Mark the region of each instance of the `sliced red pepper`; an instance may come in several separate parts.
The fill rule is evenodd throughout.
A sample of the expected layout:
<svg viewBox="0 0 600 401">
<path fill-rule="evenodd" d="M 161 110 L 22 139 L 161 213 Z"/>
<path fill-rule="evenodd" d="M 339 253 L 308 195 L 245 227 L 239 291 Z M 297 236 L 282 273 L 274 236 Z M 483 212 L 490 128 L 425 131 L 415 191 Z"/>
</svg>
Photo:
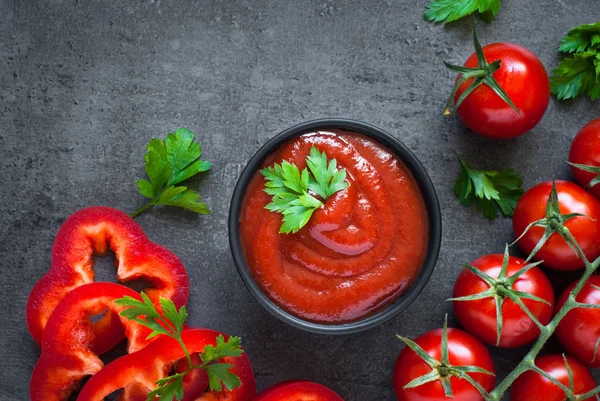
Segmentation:
<svg viewBox="0 0 600 401">
<path fill-rule="evenodd" d="M 342 398 L 329 388 L 317 383 L 305 381 L 285 381 L 272 386 L 260 393 L 253 401 L 344 401 Z"/>
<path fill-rule="evenodd" d="M 46 324 L 51 314 L 62 298 L 70 291 L 80 286 L 94 281 L 93 255 L 105 255 L 110 247 L 114 252 L 117 260 L 117 276 L 120 281 L 143 280 L 150 282 L 153 287 L 145 290 L 152 301 L 157 303 L 160 296 L 172 300 L 178 308 L 187 302 L 189 291 L 189 281 L 186 270 L 180 260 L 169 250 L 150 241 L 138 224 L 125 213 L 109 207 L 96 206 L 80 210 L 71 215 L 60 228 L 55 240 L 52 253 L 52 264 L 48 273 L 39 280 L 32 290 L 28 300 L 26 313 L 29 330 L 36 342 L 40 345 Z M 118 318 L 110 311 L 94 325 L 94 339 L 93 350 L 100 354 L 110 349 L 124 337 Z"/>
<path fill-rule="evenodd" d="M 60 401 L 67 400 L 82 378 L 95 373 L 104 366 L 98 355 L 91 350 L 91 344 L 94 337 L 91 316 L 106 310 L 113 311 L 116 317 L 123 308 L 113 303 L 115 299 L 128 296 L 141 300 L 140 294 L 122 285 L 113 283 L 92 283 L 78 287 L 65 296 L 54 310 L 47 323 L 44 333 L 42 345 L 42 353 L 34 369 L 30 383 L 30 401 Z M 129 341 L 128 352 L 134 352 L 142 348 L 152 341 L 145 339 L 152 331 L 134 321 L 121 318 L 121 323 Z"/>
<path fill-rule="evenodd" d="M 175 339 L 165 336 L 158 336 L 156 340 L 137 352 L 123 356 L 110 363 L 90 378 L 79 394 L 77 401 L 100 401 L 110 394 L 120 389 L 124 389 L 119 396 L 119 401 L 144 401 L 147 394 L 156 387 L 156 381 L 167 376 L 173 365 L 179 360 L 185 357 L 184 351 Z M 254 375 L 247 355 L 245 353 L 238 357 L 225 357 L 218 362 L 230 363 L 234 366 L 229 370 L 240 378 L 242 385 L 232 390 L 212 391 L 205 392 L 208 385 L 208 380 L 204 381 L 203 395 L 194 399 L 206 401 L 250 401 L 255 396 L 256 390 Z M 203 352 L 206 345 L 216 345 L 216 338 L 220 333 L 216 331 L 204 329 L 187 329 L 182 332 L 182 340 L 189 352 L 194 353 Z"/>
</svg>

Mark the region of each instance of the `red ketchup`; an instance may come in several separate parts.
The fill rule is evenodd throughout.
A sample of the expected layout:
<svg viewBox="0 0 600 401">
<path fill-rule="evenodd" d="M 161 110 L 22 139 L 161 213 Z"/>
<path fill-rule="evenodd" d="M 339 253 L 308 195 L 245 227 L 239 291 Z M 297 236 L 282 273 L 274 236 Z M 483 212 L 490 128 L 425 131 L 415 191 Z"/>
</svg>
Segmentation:
<svg viewBox="0 0 600 401">
<path fill-rule="evenodd" d="M 428 236 L 428 213 L 419 188 L 409 169 L 388 149 L 369 137 L 351 132 L 338 130 L 334 132 L 319 132 L 302 135 L 286 143 L 266 160 L 263 168 L 287 160 L 302 169 L 307 166 L 305 160 L 312 146 L 327 154 L 328 159 L 336 158 L 339 168 L 346 169 L 349 187 L 332 195 L 320 209 L 316 210 L 307 224 L 295 234 L 279 234 L 283 215 L 270 212 L 264 208 L 272 199 L 264 192 L 265 181 L 260 172 L 256 172 L 249 185 L 242 206 L 240 225 L 242 245 L 249 270 L 264 293 L 283 309 L 305 320 L 327 324 L 337 324 L 359 320 L 380 310 L 402 295 L 410 286 L 422 267 L 427 252 Z"/>
</svg>

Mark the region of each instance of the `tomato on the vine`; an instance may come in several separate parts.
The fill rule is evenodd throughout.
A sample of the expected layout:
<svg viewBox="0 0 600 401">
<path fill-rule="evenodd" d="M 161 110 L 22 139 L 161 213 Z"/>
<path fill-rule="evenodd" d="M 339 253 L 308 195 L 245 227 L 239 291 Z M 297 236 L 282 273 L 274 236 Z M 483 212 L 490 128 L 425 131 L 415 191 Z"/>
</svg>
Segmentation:
<svg viewBox="0 0 600 401">
<path fill-rule="evenodd" d="M 453 298 L 467 297 L 487 292 L 491 295 L 485 298 L 472 300 L 454 300 L 453 307 L 457 318 L 461 325 L 469 332 L 485 343 L 502 347 L 517 347 L 533 341 L 540 333 L 539 329 L 533 321 L 527 315 L 521 307 L 507 296 L 510 291 L 519 298 L 541 324 L 546 325 L 552 317 L 554 300 L 554 293 L 550 282 L 541 270 L 535 266 L 524 272 L 520 270 L 527 265 L 523 259 L 511 256 L 506 260 L 503 254 L 492 254 L 475 259 L 470 265 L 484 274 L 485 280 L 466 268 L 461 272 L 456 281 L 454 289 Z M 497 336 L 498 319 L 496 310 L 497 302 L 501 302 L 501 334 L 499 343 Z M 504 277 L 500 278 L 503 263 L 507 263 Z M 518 294 L 536 297 L 540 300 L 522 297 Z M 510 278 L 516 275 L 513 283 Z"/>
<path fill-rule="evenodd" d="M 519 45 L 503 42 L 486 45 L 482 48 L 487 67 L 481 68 L 482 63 L 476 52 L 467 59 L 464 66 L 473 70 L 478 69 L 483 76 L 482 83 L 469 93 L 470 87 L 479 77 L 475 75 L 462 83 L 457 78 L 458 89 L 454 96 L 454 102 L 458 104 L 457 113 L 466 126 L 478 134 L 495 139 L 509 139 L 522 135 L 535 127 L 542 118 L 548 106 L 550 97 L 550 84 L 548 75 L 541 61 L 529 50 Z M 493 63 L 500 59 L 500 67 Z M 448 67 L 458 73 L 460 69 Z M 507 102 L 506 96 L 512 101 L 512 105 Z M 461 97 L 466 93 L 466 97 L 461 102 Z"/>
<path fill-rule="evenodd" d="M 587 187 L 591 181 L 599 177 L 600 169 L 600 117 L 585 125 L 577 134 L 574 138 L 570 149 L 569 158 L 572 173 L 578 183 L 583 187 Z M 592 183 L 591 187 L 586 189 L 597 198 L 600 199 L 600 183 Z M 582 168 L 581 166 L 587 166 L 587 169 Z M 574 166 L 574 164 L 580 165 L 580 167 Z"/>
<path fill-rule="evenodd" d="M 434 380 L 412 388 L 404 388 L 407 384 L 416 379 L 432 372 L 433 368 L 407 345 L 400 353 L 396 362 L 393 375 L 393 384 L 398 401 L 438 401 L 447 400 L 441 380 Z M 447 328 L 448 354 L 450 369 L 446 367 L 438 369 L 442 377 L 447 371 L 451 371 L 452 367 L 471 366 L 481 368 L 491 373 L 495 373 L 493 362 L 490 354 L 486 347 L 474 337 L 459 329 Z M 448 375 L 454 401 L 484 401 L 482 394 L 468 381 L 452 375 Z M 437 329 L 426 333 L 413 341 L 438 362 L 443 360 L 442 349 L 443 329 Z M 495 379 L 493 375 L 482 373 L 466 373 L 474 380 L 479 383 L 484 390 L 489 392 L 494 388 Z"/>
<path fill-rule="evenodd" d="M 573 382 L 570 383 L 568 371 L 563 356 L 557 355 L 548 355 L 535 359 L 535 365 L 565 386 L 573 390 L 575 395 L 582 395 L 592 390 L 596 387 L 596 382 L 592 375 L 586 367 L 576 360 L 567 356 L 566 359 L 568 365 L 572 372 Z M 535 371 L 530 370 L 520 375 L 514 382 L 511 388 L 510 401 L 563 401 L 567 399 L 564 391 L 557 385 Z M 595 401 L 597 397 L 593 396 L 579 401 Z"/>
<path fill-rule="evenodd" d="M 332 390 L 324 386 L 317 383 L 305 381 L 287 381 L 273 385 L 256 396 L 252 401 L 345 401 Z"/>
<path fill-rule="evenodd" d="M 600 256 L 600 202 L 578 185 L 565 181 L 556 181 L 557 198 L 561 216 L 555 214 L 546 219 L 545 223 L 550 227 L 561 224 L 568 229 L 581 248 L 583 252 L 590 261 Z M 521 249 L 527 254 L 531 254 L 538 242 L 543 239 L 548 227 L 534 226 L 529 228 L 527 232 L 523 234 L 530 224 L 544 220 L 547 216 L 547 207 L 553 186 L 551 180 L 539 184 L 526 191 L 516 205 L 513 218 L 513 229 L 516 236 L 521 237 L 518 242 Z M 575 270 L 584 266 L 584 262 L 559 233 L 555 231 L 533 257 L 537 260 L 542 260 L 545 266 L 558 270 Z M 573 213 L 578 213 L 584 216 L 567 216 Z"/>
<path fill-rule="evenodd" d="M 600 309 L 586 308 L 575 308 L 567 313 L 567 314 L 560 322 L 555 332 L 560 342 L 569 354 L 588 366 L 597 368 L 600 367 L 600 354 L 596 352 L 597 344 L 600 337 Z M 600 276 L 594 274 L 587 281 L 581 291 L 576 297 L 576 301 L 587 304 L 600 305 L 600 289 L 594 287 L 600 287 Z M 563 306 L 572 290 L 576 287 L 577 281 L 568 286 L 557 300 L 556 310 L 559 311 Z"/>
</svg>

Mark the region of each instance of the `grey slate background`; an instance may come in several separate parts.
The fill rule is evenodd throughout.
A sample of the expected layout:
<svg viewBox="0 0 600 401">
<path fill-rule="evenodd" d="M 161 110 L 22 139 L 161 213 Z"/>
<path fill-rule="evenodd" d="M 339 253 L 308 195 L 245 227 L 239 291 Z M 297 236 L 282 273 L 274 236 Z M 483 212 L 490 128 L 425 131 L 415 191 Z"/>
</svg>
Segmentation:
<svg viewBox="0 0 600 401">
<path fill-rule="evenodd" d="M 469 20 L 445 26 L 423 22 L 422 15 L 426 1 L 239 0 L 231 1 L 0 0 L 0 263 L 3 269 L 0 278 L 0 400 L 28 400 L 28 379 L 40 351 L 25 327 L 24 308 L 30 289 L 49 267 L 51 246 L 58 227 L 72 211 L 97 203 L 133 212 L 144 200 L 136 193 L 135 180 L 144 176 L 143 155 L 148 140 L 184 124 L 198 133 L 207 159 L 215 162 L 213 171 L 193 183 L 214 212 L 206 217 L 171 209 L 153 209 L 136 219 L 153 240 L 173 250 L 187 266 L 192 283 L 189 323 L 243 336 L 243 344 L 254 365 L 259 389 L 292 377 L 318 381 L 333 388 L 348 401 L 394 400 L 390 374 L 400 346 L 393 333 L 414 337 L 441 324 L 450 307 L 446 302 L 461 265 L 485 253 L 499 252 L 512 237 L 510 220 L 485 221 L 474 209 L 461 208 L 451 190 L 458 173 L 457 152 L 481 168 L 513 167 L 523 175 L 526 188 L 554 176 L 567 179 L 569 173 L 565 163 L 571 138 L 585 122 L 600 116 L 600 104 L 584 100 L 551 104 L 542 122 L 531 133 L 510 142 L 493 142 L 470 133 L 456 118 L 443 118 L 440 114 L 454 78 L 442 65 L 442 59 L 461 64 L 472 52 Z M 230 197 L 241 169 L 254 152 L 269 138 L 292 124 L 319 117 L 348 117 L 380 126 L 408 145 L 427 168 L 437 189 L 443 212 L 444 236 L 440 258 L 431 281 L 415 303 L 395 319 L 369 332 L 341 337 L 328 337 L 304 333 L 279 322 L 256 303 L 237 276 L 228 248 L 226 222 Z M 513 41 L 535 51 L 549 71 L 556 66 L 558 40 L 570 27 L 600 20 L 599 0 L 505 0 L 495 23 L 478 28 L 483 42 Z M 502 378 L 526 351 L 492 351 Z M 103 260 L 99 269 L 102 277 L 111 277 L 110 261 Z"/>
</svg>

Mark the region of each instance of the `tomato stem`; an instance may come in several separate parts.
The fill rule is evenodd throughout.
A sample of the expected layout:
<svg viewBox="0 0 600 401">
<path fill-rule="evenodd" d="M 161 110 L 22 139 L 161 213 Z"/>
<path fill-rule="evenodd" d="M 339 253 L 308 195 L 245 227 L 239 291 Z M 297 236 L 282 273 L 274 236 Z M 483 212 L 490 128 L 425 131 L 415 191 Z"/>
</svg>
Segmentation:
<svg viewBox="0 0 600 401">
<path fill-rule="evenodd" d="M 480 43 L 477 37 L 475 26 L 473 32 L 473 42 L 477 56 L 478 66 L 474 68 L 450 64 L 444 61 L 445 66 L 452 71 L 459 74 L 459 76 L 452 90 L 442 114 L 447 115 L 451 115 L 453 104 L 456 111 L 463 102 L 475 89 L 484 84 L 489 87 L 503 100 L 519 114 L 520 112 L 503 88 L 497 82 L 493 75 L 501 66 L 501 60 L 496 60 L 491 63 L 487 62 Z M 471 79 L 472 81 L 469 85 L 455 102 L 454 100 L 459 89 L 464 84 Z"/>
</svg>

